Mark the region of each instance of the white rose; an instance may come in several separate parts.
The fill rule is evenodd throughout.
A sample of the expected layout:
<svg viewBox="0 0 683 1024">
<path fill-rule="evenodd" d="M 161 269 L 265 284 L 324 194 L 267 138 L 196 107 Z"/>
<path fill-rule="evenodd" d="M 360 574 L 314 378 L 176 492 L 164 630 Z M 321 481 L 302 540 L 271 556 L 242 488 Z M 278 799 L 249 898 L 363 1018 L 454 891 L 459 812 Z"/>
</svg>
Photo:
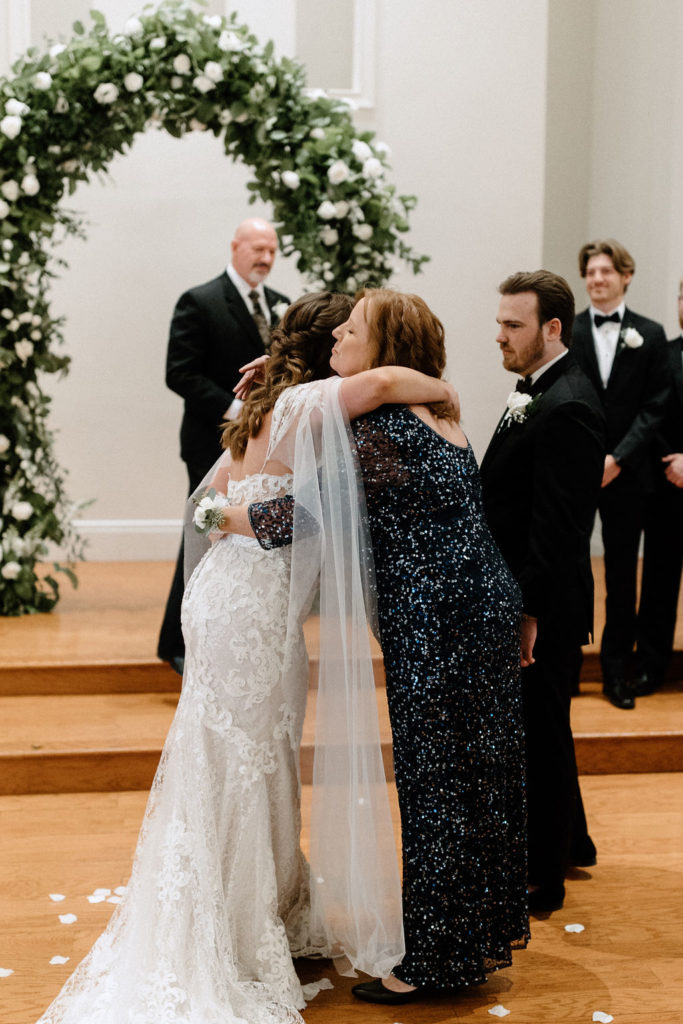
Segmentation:
<svg viewBox="0 0 683 1024">
<path fill-rule="evenodd" d="M 28 196 L 35 196 L 40 190 L 40 184 L 37 178 L 34 174 L 26 174 L 21 181 L 21 190 Z"/>
<path fill-rule="evenodd" d="M 32 80 L 34 88 L 40 91 L 46 91 L 50 89 L 53 81 L 51 76 L 48 72 L 40 71 L 35 74 Z"/>
<path fill-rule="evenodd" d="M 28 105 L 14 98 L 11 98 L 5 102 L 5 113 L 12 116 L 21 117 L 28 113 L 30 109 Z"/>
<path fill-rule="evenodd" d="M 99 103 L 103 105 L 114 103 L 117 99 L 119 95 L 119 90 L 113 83 L 109 82 L 99 84 L 93 95 L 95 100 Z"/>
<path fill-rule="evenodd" d="M 63 172 L 68 174 L 72 174 L 79 168 L 79 162 L 76 158 L 71 160 L 67 161 L 60 165 Z"/>
<path fill-rule="evenodd" d="M 34 347 L 33 343 L 27 340 L 21 340 L 15 344 L 15 350 L 17 355 L 24 364 L 34 351 Z"/>
<path fill-rule="evenodd" d="M 324 139 L 326 134 L 323 128 L 317 127 L 311 130 L 310 135 L 313 139 L 320 140 Z"/>
<path fill-rule="evenodd" d="M 10 252 L 13 248 L 13 243 L 10 239 L 5 239 L 2 243 L 2 250 L 5 252 Z"/>
<path fill-rule="evenodd" d="M 289 170 L 284 170 L 281 175 L 281 181 L 286 187 L 292 190 L 296 190 L 300 184 L 300 180 L 299 176 L 295 171 Z"/>
<path fill-rule="evenodd" d="M 328 225 L 327 224 L 321 232 L 321 239 L 324 245 L 329 246 L 335 245 L 338 241 L 339 237 L 337 230 Z"/>
<path fill-rule="evenodd" d="M 287 302 L 282 301 L 275 304 L 272 311 L 279 320 L 283 317 L 288 307 Z"/>
<path fill-rule="evenodd" d="M 641 347 L 643 345 L 644 341 L 643 337 L 638 330 L 632 327 L 628 327 L 623 330 L 622 334 L 622 338 L 625 346 L 629 348 L 634 349 Z"/>
<path fill-rule="evenodd" d="M 177 90 L 181 89 L 183 86 L 183 78 L 179 76 L 175 75 L 170 78 L 170 84 L 172 89 Z"/>
<path fill-rule="evenodd" d="M 1 184 L 0 189 L 4 198 L 12 202 L 16 201 L 19 197 L 20 191 L 18 183 L 14 179 L 11 179 Z"/>
<path fill-rule="evenodd" d="M 365 142 L 356 138 L 352 145 L 352 152 L 356 159 L 362 164 L 367 160 L 372 157 L 372 151 L 369 145 Z"/>
<path fill-rule="evenodd" d="M 201 93 L 205 94 L 212 90 L 216 87 L 215 83 L 209 78 L 204 75 L 201 75 L 194 78 L 193 84 Z"/>
<path fill-rule="evenodd" d="M 69 109 L 69 104 L 66 98 L 62 94 L 57 98 L 54 109 L 55 113 L 66 113 Z"/>
<path fill-rule="evenodd" d="M 30 332 L 30 338 L 34 341 L 38 341 L 42 339 L 42 335 L 41 330 L 35 329 Z"/>
<path fill-rule="evenodd" d="M 358 283 L 355 277 L 349 277 L 346 281 L 346 289 L 352 293 L 356 291 L 358 287 Z"/>
<path fill-rule="evenodd" d="M 191 59 L 185 54 L 178 54 L 173 61 L 173 67 L 176 72 L 181 75 L 189 74 L 191 70 Z"/>
<path fill-rule="evenodd" d="M 17 579 L 21 572 L 21 567 L 19 563 L 15 561 L 10 561 L 3 565 L 0 573 L 5 579 L 12 580 Z"/>
<path fill-rule="evenodd" d="M 142 23 L 138 17 L 132 17 L 127 20 L 123 32 L 130 37 L 137 37 L 143 34 L 144 28 Z"/>
<path fill-rule="evenodd" d="M 6 319 L 11 320 L 13 317 L 13 311 L 8 307 L 4 307 L 0 312 L 0 316 Z"/>
<path fill-rule="evenodd" d="M 369 241 L 373 234 L 373 230 L 371 226 L 366 223 L 360 223 L 354 225 L 352 230 L 355 236 L 362 241 L 365 242 Z"/>
<path fill-rule="evenodd" d="M 389 158 L 390 158 L 391 154 L 391 150 L 389 146 L 384 142 L 380 141 L 376 141 L 374 144 L 375 151 Z"/>
<path fill-rule="evenodd" d="M 350 170 L 347 164 L 341 160 L 336 160 L 330 167 L 327 172 L 329 181 L 334 185 L 344 182 L 349 176 Z"/>
<path fill-rule="evenodd" d="M 335 211 L 337 218 L 342 219 L 348 214 L 349 210 L 349 203 L 343 200 L 335 202 Z"/>
<path fill-rule="evenodd" d="M 203 73 L 205 77 L 209 78 L 212 82 L 217 83 L 222 81 L 224 76 L 223 69 L 220 63 L 213 61 L 209 61 L 205 64 Z"/>
<path fill-rule="evenodd" d="M 510 414 L 510 418 L 518 422 L 522 422 L 525 418 L 527 414 L 526 406 L 533 400 L 531 394 L 512 391 L 508 397 L 506 404 Z"/>
<path fill-rule="evenodd" d="M 224 52 L 236 51 L 242 49 L 242 44 L 240 39 L 233 31 L 224 30 L 219 37 L 217 44 L 219 49 Z"/>
<path fill-rule="evenodd" d="M 10 321 L 8 325 L 8 329 L 12 332 L 16 332 L 19 328 L 20 324 L 18 319 L 15 318 Z"/>
<path fill-rule="evenodd" d="M 32 319 L 32 314 L 28 311 L 23 311 L 17 318 L 19 322 L 24 324 L 27 323 L 31 323 Z"/>
<path fill-rule="evenodd" d="M 144 83 L 143 76 L 136 72 L 130 72 L 123 78 L 123 84 L 128 91 L 132 93 L 137 92 L 143 87 Z"/>
<path fill-rule="evenodd" d="M 211 15 L 204 15 L 202 20 L 210 27 L 215 29 L 219 29 L 222 24 L 222 20 L 221 16 L 217 15 L 209 16 Z"/>
<path fill-rule="evenodd" d="M 206 131 L 207 125 L 196 118 L 192 118 L 189 123 L 190 130 L 195 131 Z"/>
<path fill-rule="evenodd" d="M 238 123 L 245 123 L 249 118 L 249 112 L 245 111 L 237 116 L 234 120 Z"/>
<path fill-rule="evenodd" d="M 21 131 L 23 122 L 20 116 L 10 114 L 4 117 L 0 122 L 0 130 L 7 138 L 12 139 L 16 138 Z"/>
<path fill-rule="evenodd" d="M 27 501 L 19 501 L 14 503 L 10 509 L 10 513 L 13 518 L 18 521 L 27 521 L 33 514 L 34 510 L 32 504 Z"/>
<path fill-rule="evenodd" d="M 317 213 L 320 218 L 324 220 L 328 220 L 337 216 L 336 211 L 335 204 L 328 200 L 324 200 L 318 208 Z"/>
<path fill-rule="evenodd" d="M 59 43 L 52 46 L 49 50 L 49 56 L 53 58 L 57 57 L 66 50 L 66 45 Z"/>
<path fill-rule="evenodd" d="M 8 437 L 4 434 L 0 434 L 0 454 L 4 454 L 9 450 L 10 446 L 10 442 Z"/>
<path fill-rule="evenodd" d="M 0 220 L 5 218 L 9 215 L 10 211 L 10 207 L 4 199 L 0 199 Z"/>
<path fill-rule="evenodd" d="M 371 157 L 365 161 L 363 165 L 363 175 L 367 178 L 373 179 L 382 175 L 383 171 L 383 166 L 380 160 L 375 157 Z"/>
<path fill-rule="evenodd" d="M 230 109 L 225 109 L 220 112 L 218 119 L 221 125 L 225 126 L 231 123 L 232 119 L 232 115 Z"/>
<path fill-rule="evenodd" d="M 163 49 L 166 45 L 167 41 L 166 37 L 160 36 L 162 37 L 156 37 L 151 40 L 149 44 L 149 50 L 158 50 Z"/>
</svg>

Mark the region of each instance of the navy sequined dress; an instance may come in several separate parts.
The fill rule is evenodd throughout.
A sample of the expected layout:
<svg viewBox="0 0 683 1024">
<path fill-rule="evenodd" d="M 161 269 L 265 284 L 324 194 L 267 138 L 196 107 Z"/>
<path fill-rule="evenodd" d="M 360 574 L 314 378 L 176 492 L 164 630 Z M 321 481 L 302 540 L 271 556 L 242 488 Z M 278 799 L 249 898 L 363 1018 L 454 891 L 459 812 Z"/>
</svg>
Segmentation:
<svg viewBox="0 0 683 1024">
<path fill-rule="evenodd" d="M 450 988 L 484 982 L 488 973 L 511 963 L 511 950 L 528 940 L 525 800 L 519 662 L 520 592 L 491 536 L 483 514 L 478 468 L 471 448 L 451 444 L 404 406 L 386 406 L 352 423 L 365 489 L 374 558 L 381 646 L 383 652 L 402 830 L 403 860 L 403 908 L 407 955 L 393 974 L 411 985 Z M 250 505 L 251 524 L 264 547 L 283 543 L 283 519 L 292 514 L 285 501 Z"/>
</svg>

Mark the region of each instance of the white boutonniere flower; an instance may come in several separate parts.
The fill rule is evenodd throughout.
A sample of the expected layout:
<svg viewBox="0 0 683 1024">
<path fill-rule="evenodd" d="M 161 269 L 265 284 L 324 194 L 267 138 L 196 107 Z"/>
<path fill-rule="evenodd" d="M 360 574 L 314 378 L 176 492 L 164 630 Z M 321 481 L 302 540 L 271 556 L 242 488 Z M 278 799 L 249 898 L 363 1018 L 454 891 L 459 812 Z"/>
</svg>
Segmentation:
<svg viewBox="0 0 683 1024">
<path fill-rule="evenodd" d="M 285 313 L 288 308 L 288 304 L 284 301 L 280 301 L 273 306 L 272 311 L 277 318 L 281 320 Z"/>
<path fill-rule="evenodd" d="M 632 327 L 626 327 L 621 333 L 621 341 L 626 348 L 632 349 L 636 349 L 642 346 L 644 342 L 643 337 L 638 330 Z"/>
<path fill-rule="evenodd" d="M 533 400 L 531 394 L 514 391 L 510 393 L 507 399 L 506 405 L 509 412 L 509 419 L 520 423 L 524 422 L 529 414 L 531 404 Z"/>
<path fill-rule="evenodd" d="M 193 517 L 195 528 L 199 533 L 206 535 L 220 528 L 224 509 L 228 502 L 225 496 L 216 492 L 214 488 L 210 488 L 200 500 L 193 499 L 197 505 Z"/>
</svg>

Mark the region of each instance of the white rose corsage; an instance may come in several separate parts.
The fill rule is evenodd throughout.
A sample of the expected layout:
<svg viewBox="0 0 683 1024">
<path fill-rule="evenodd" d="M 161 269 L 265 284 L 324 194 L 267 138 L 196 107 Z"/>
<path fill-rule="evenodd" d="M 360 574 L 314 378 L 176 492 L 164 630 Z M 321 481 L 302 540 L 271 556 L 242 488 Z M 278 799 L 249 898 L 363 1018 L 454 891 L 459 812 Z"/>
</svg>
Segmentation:
<svg viewBox="0 0 683 1024">
<path fill-rule="evenodd" d="M 509 414 L 509 420 L 520 423 L 524 422 L 529 414 L 531 404 L 534 400 L 530 394 L 514 391 L 508 396 L 506 404 Z"/>
<path fill-rule="evenodd" d="M 621 339 L 624 346 L 630 349 L 636 349 L 642 346 L 644 342 L 643 337 L 638 330 L 632 327 L 626 327 L 621 334 Z"/>
<path fill-rule="evenodd" d="M 193 517 L 195 528 L 199 533 L 207 535 L 220 529 L 223 513 L 228 502 L 225 496 L 216 492 L 214 488 L 210 488 L 200 500 L 194 499 L 196 506 Z"/>
</svg>

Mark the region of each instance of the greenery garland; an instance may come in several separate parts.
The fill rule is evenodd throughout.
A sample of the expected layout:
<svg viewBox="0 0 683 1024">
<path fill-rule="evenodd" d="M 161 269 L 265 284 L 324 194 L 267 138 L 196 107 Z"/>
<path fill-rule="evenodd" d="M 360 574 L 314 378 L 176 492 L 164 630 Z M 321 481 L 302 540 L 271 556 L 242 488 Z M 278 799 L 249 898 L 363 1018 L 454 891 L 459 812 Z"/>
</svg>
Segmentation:
<svg viewBox="0 0 683 1024">
<path fill-rule="evenodd" d="M 0 615 L 13 615 L 50 610 L 60 597 L 56 576 L 36 573 L 37 564 L 48 556 L 48 541 L 63 546 L 67 563 L 82 556 L 82 542 L 71 526 L 74 509 L 67 500 L 63 474 L 53 457 L 53 438 L 47 424 L 50 400 L 40 388 L 39 373 L 67 372 L 69 358 L 55 353 L 62 341 L 62 323 L 50 316 L 46 292 L 61 263 L 53 250 L 67 234 L 83 234 L 83 219 L 59 205 L 64 196 L 130 146 L 136 134 L 153 125 L 179 138 L 189 131 L 209 131 L 222 138 L 226 154 L 252 168 L 251 203 L 258 197 L 271 204 L 283 254 L 296 254 L 297 267 L 313 285 L 352 293 L 364 283 L 383 284 L 389 277 L 399 256 L 417 272 L 426 258 L 415 254 L 401 239 L 415 197 L 399 196 L 386 180 L 388 150 L 369 132 L 355 133 L 347 104 L 306 88 L 303 68 L 290 59 L 274 60 L 272 43 L 262 48 L 237 19 L 203 15 L 181 0 L 171 0 L 128 20 L 123 33 L 110 36 L 103 15 L 93 10 L 91 29 L 76 21 L 72 40 L 43 52 L 33 49 L 13 67 L 13 78 L 0 81 Z M 76 579 L 68 566 L 56 564 L 55 569 Z"/>
</svg>

